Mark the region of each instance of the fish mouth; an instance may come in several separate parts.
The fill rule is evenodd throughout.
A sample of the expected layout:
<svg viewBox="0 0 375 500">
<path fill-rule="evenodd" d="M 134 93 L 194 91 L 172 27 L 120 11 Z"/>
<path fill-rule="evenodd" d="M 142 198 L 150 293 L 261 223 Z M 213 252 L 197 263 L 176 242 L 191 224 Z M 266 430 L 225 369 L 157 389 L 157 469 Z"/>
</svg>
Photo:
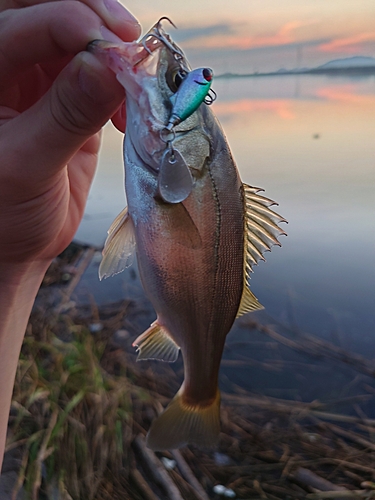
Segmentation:
<svg viewBox="0 0 375 500">
<path fill-rule="evenodd" d="M 164 16 L 159 19 L 139 41 L 138 44 L 142 45 L 145 50 L 151 55 L 153 51 L 163 45 L 170 51 L 183 70 L 189 71 L 190 67 L 183 52 L 175 43 L 170 36 L 164 29 L 162 26 L 162 21 L 167 20 L 174 28 L 178 29 L 169 18 Z M 145 58 L 141 58 L 142 61 Z"/>
<path fill-rule="evenodd" d="M 128 68 L 134 68 L 146 60 L 156 50 L 162 46 L 161 42 L 157 40 L 148 41 L 146 45 L 142 42 L 130 42 L 117 43 L 99 39 L 97 39 L 88 43 L 86 50 L 100 57 L 106 57 L 109 53 L 111 61 L 115 64 L 109 66 L 116 66 L 115 59 L 118 59 L 117 64 L 117 69 L 121 70 L 121 64 L 127 63 Z M 111 68 L 115 71 L 116 67 Z"/>
<path fill-rule="evenodd" d="M 117 43 L 104 40 L 92 40 L 85 49 L 98 55 L 105 53 L 112 52 L 112 58 L 115 53 L 122 63 L 127 62 L 130 67 L 134 69 L 146 61 L 158 49 L 165 47 L 171 53 L 182 69 L 188 72 L 191 69 L 183 52 L 173 41 L 168 33 L 162 28 L 162 21 L 167 20 L 172 26 L 176 28 L 173 22 L 167 17 L 162 17 L 153 25 L 145 35 L 135 42 L 129 42 Z"/>
</svg>

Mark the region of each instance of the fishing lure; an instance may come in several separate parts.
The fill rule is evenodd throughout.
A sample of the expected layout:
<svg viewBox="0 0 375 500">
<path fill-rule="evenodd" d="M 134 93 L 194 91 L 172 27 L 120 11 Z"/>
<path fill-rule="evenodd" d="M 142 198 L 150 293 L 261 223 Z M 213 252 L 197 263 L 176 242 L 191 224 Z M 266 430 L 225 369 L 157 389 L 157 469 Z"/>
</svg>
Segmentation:
<svg viewBox="0 0 375 500">
<path fill-rule="evenodd" d="M 164 201 L 168 203 L 179 203 L 185 200 L 191 192 L 193 185 L 193 178 L 183 156 L 178 150 L 173 147 L 173 143 L 175 136 L 174 127 L 185 120 L 194 113 L 205 100 L 208 95 L 211 88 L 213 73 L 211 69 L 207 68 L 199 68 L 188 73 L 182 81 L 176 93 L 172 96 L 171 100 L 173 103 L 172 111 L 167 125 L 161 132 L 161 138 L 166 144 L 166 149 L 162 157 L 158 177 L 158 188 L 159 194 Z"/>
<path fill-rule="evenodd" d="M 185 57 L 182 51 L 174 43 L 161 27 L 161 21 L 165 19 L 175 26 L 169 18 L 165 17 L 159 20 L 145 37 L 141 41 L 146 51 L 152 54 L 147 45 L 147 41 L 154 38 L 164 44 L 173 54 L 180 67 L 180 74 L 185 75 L 175 94 L 171 97 L 172 109 L 168 123 L 160 132 L 160 137 L 166 144 L 166 149 L 161 160 L 158 176 L 158 193 L 165 202 L 174 204 L 184 201 L 192 191 L 193 185 L 193 178 L 182 154 L 173 145 L 175 134 L 174 128 L 194 113 L 202 103 L 209 105 L 216 99 L 216 94 L 212 89 L 213 71 L 208 68 L 200 68 L 190 71 L 185 62 Z"/>
<path fill-rule="evenodd" d="M 176 93 L 172 96 L 171 100 L 173 104 L 171 115 L 169 122 L 166 128 L 169 132 L 172 128 L 188 118 L 191 114 L 197 110 L 200 105 L 204 102 L 211 88 L 213 73 L 211 69 L 207 68 L 199 68 L 190 72 L 185 76 Z"/>
</svg>

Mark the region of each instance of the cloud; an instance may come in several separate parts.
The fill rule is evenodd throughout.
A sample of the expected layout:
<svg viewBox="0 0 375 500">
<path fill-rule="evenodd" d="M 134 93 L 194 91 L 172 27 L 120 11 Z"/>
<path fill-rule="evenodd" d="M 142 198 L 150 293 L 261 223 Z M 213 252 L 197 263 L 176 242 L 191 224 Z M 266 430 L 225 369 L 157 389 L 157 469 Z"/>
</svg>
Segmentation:
<svg viewBox="0 0 375 500">
<path fill-rule="evenodd" d="M 186 48 L 194 49 L 198 48 L 221 49 L 237 49 L 244 50 L 248 49 L 276 47 L 304 43 L 297 31 L 312 23 L 294 20 L 284 24 L 274 33 L 266 35 L 259 34 L 253 35 L 248 35 L 249 27 L 245 30 L 243 26 L 217 25 L 210 27 L 199 29 L 201 36 L 199 36 L 197 30 L 195 33 L 185 45 Z M 220 26 L 225 27 L 223 31 Z"/>
<path fill-rule="evenodd" d="M 368 32 L 366 33 L 361 33 L 353 36 L 336 39 L 323 44 L 317 48 L 322 52 L 327 52 L 353 54 L 358 54 L 364 51 L 364 46 L 370 42 L 375 42 L 375 32 Z"/>
<path fill-rule="evenodd" d="M 221 23 L 212 25 L 195 27 L 191 28 L 180 28 L 173 33 L 173 37 L 177 43 L 184 42 L 190 40 L 203 39 L 211 37 L 217 35 L 224 36 L 232 34 L 234 30 L 232 25 Z"/>
</svg>

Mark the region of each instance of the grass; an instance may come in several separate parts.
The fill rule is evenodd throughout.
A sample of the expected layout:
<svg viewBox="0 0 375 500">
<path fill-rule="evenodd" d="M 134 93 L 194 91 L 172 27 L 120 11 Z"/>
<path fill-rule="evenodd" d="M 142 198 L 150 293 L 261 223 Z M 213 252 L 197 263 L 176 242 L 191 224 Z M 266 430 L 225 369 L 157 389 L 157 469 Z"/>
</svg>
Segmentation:
<svg viewBox="0 0 375 500">
<path fill-rule="evenodd" d="M 138 390 L 130 381 L 135 376 L 129 370 L 125 354 L 118 356 L 115 365 L 116 373 L 105 370 L 102 365 L 104 357 L 109 355 L 108 341 L 103 334 L 95 339 L 85 326 L 72 323 L 68 316 L 58 321 L 66 321 L 65 328 L 71 335 L 71 341 L 63 342 L 44 324 L 41 339 L 37 341 L 30 332 L 25 338 L 17 372 L 11 419 L 12 440 L 8 444 L 8 449 L 22 445 L 24 450 L 17 489 L 23 486 L 33 500 L 40 498 L 41 491 L 49 499 L 57 489 L 61 499 L 95 499 L 100 490 L 102 499 L 113 498 L 113 492 L 109 486 L 116 479 L 125 493 L 128 487 L 128 452 L 132 436 L 132 394 Z"/>
</svg>

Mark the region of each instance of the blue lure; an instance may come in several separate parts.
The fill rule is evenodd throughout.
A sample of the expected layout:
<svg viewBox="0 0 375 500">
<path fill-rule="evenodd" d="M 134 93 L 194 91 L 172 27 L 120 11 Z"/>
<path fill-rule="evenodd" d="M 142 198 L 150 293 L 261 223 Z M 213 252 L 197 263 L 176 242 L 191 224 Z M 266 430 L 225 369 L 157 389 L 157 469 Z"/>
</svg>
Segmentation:
<svg viewBox="0 0 375 500">
<path fill-rule="evenodd" d="M 188 73 L 181 83 L 177 91 L 171 99 L 173 105 L 170 119 L 166 128 L 170 132 L 174 126 L 185 120 L 196 111 L 199 106 L 205 101 L 211 88 L 213 73 L 211 69 L 207 68 L 198 68 Z"/>
<path fill-rule="evenodd" d="M 173 143 L 175 135 L 173 128 L 193 114 L 203 102 L 210 103 L 215 99 L 208 95 L 211 88 L 213 73 L 211 69 L 205 68 L 201 68 L 189 72 L 182 81 L 177 91 L 171 98 L 172 104 L 172 112 L 168 123 L 161 133 L 161 138 L 166 142 L 167 146 L 161 160 L 158 177 L 158 192 L 160 196 L 166 203 L 175 204 L 184 201 L 190 194 L 193 188 L 193 177 L 182 155 L 177 149 L 173 148 Z M 165 139 L 162 138 L 163 132 L 166 133 Z"/>
</svg>

